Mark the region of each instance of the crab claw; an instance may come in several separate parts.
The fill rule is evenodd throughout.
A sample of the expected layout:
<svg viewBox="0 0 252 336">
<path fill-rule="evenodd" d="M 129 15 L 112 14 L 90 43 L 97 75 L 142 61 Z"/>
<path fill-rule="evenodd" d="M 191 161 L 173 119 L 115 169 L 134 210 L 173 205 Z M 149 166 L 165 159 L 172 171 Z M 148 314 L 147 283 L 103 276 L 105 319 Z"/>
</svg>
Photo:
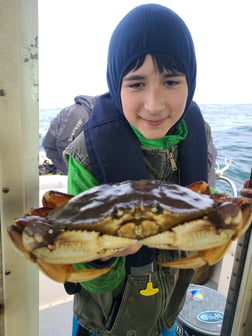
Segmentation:
<svg viewBox="0 0 252 336">
<path fill-rule="evenodd" d="M 28 250 L 27 250 L 23 244 L 22 237 L 23 230 L 29 225 L 31 225 L 36 222 L 40 220 L 44 220 L 44 218 L 39 216 L 27 216 L 25 217 L 16 219 L 13 225 L 10 225 L 7 230 L 10 237 L 13 243 L 15 248 L 30 260 L 34 261 L 31 255 Z"/>
<path fill-rule="evenodd" d="M 237 215 L 238 216 L 234 219 L 239 218 L 239 221 L 232 221 L 233 226 L 228 222 L 231 227 L 231 230 L 218 230 L 218 235 L 214 234 L 214 227 L 210 225 L 208 228 L 205 226 L 204 230 L 206 234 L 202 231 L 204 239 L 201 239 L 201 242 L 207 246 L 211 247 L 210 242 L 214 244 L 219 244 L 223 238 L 223 244 L 207 249 L 200 250 L 194 254 L 189 256 L 185 258 L 178 259 L 170 262 L 160 262 L 159 265 L 163 267 L 171 267 L 184 269 L 191 268 L 198 268 L 203 266 L 207 264 L 211 266 L 219 262 L 228 251 L 233 240 L 242 235 L 248 228 L 251 225 L 252 219 L 251 203 L 246 203 L 241 205 L 241 209 Z M 192 236 L 189 235 L 189 231 L 184 231 L 192 224 L 177 227 L 174 230 L 178 228 L 179 232 L 178 236 L 182 238 L 183 236 L 186 237 L 190 236 L 190 239 L 193 245 L 194 243 Z M 202 224 L 207 225 L 207 222 L 201 221 L 203 222 L 197 222 L 199 230 L 203 228 Z M 189 242 L 187 242 L 185 246 L 189 247 Z M 191 246 L 191 251 L 193 251 L 193 246 Z M 199 244 L 196 248 L 200 249 Z M 194 224 L 194 230 L 197 228 Z M 234 228 L 236 223 L 236 231 Z M 227 228 L 228 226 L 227 222 L 226 224 Z"/>
<path fill-rule="evenodd" d="M 37 226 L 43 234 L 35 234 L 31 235 L 27 234 L 28 226 L 22 235 L 24 248 L 37 258 L 37 261 L 42 260 L 47 263 L 54 264 L 71 264 L 88 262 L 113 255 L 130 246 L 137 242 L 137 240 L 120 237 L 121 238 L 108 235 L 101 235 L 99 232 L 91 231 L 76 230 L 61 231 L 45 223 L 41 222 Z M 56 236 L 57 236 L 57 239 L 50 239 Z"/>
<path fill-rule="evenodd" d="M 44 218 L 37 216 L 30 216 L 28 217 L 20 218 L 16 220 L 15 225 L 8 227 L 8 232 L 12 241 L 18 252 L 20 252 L 28 259 L 33 262 L 37 264 L 39 268 L 42 272 L 53 280 L 59 282 L 63 283 L 67 281 L 72 282 L 79 282 L 91 280 L 109 272 L 113 267 L 108 267 L 100 269 L 96 269 L 76 270 L 73 269 L 73 264 L 51 264 L 39 258 L 32 252 L 34 245 L 42 244 L 41 237 L 50 236 L 49 234 L 45 235 L 48 228 L 50 231 L 50 226 L 43 222 Z M 37 227 L 41 230 L 37 230 L 36 237 L 37 241 L 27 234 L 35 223 L 37 223 Z M 26 234 L 22 235 L 24 227 Z M 40 224 L 38 227 L 38 222 Z M 49 241 L 49 238 L 46 239 Z"/>
</svg>

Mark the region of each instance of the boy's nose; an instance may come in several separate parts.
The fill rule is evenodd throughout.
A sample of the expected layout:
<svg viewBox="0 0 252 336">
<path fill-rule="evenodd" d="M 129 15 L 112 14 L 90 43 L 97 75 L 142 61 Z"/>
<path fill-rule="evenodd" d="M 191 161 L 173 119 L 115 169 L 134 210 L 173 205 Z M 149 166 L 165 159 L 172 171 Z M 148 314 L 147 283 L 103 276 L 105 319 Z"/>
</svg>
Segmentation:
<svg viewBox="0 0 252 336">
<path fill-rule="evenodd" d="M 164 100 L 162 94 L 154 90 L 150 90 L 146 95 L 145 100 L 145 108 L 152 114 L 157 114 L 161 112 L 164 108 Z"/>
</svg>

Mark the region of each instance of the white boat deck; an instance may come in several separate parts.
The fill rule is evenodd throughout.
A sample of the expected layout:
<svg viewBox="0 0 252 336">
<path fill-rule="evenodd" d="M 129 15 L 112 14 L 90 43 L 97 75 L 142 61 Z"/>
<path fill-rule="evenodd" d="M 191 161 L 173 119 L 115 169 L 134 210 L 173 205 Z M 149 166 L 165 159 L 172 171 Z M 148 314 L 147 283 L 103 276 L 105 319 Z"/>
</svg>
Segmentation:
<svg viewBox="0 0 252 336">
<path fill-rule="evenodd" d="M 70 336 L 72 331 L 72 316 L 73 312 L 72 305 L 72 300 L 67 302 L 59 304 L 46 308 L 40 310 L 39 317 L 39 336 Z"/>
</svg>

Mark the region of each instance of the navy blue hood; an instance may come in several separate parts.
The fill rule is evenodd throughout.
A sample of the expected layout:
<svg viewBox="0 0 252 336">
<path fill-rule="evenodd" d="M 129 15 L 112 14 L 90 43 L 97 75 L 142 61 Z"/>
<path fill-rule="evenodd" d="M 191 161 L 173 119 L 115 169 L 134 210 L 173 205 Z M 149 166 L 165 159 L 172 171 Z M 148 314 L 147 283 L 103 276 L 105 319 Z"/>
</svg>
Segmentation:
<svg viewBox="0 0 252 336">
<path fill-rule="evenodd" d="M 130 64 L 139 58 L 148 54 L 164 54 L 173 56 L 184 66 L 188 87 L 188 97 L 185 112 L 192 102 L 196 84 L 196 59 L 193 41 L 190 33 L 184 21 L 174 12 L 168 8 L 157 4 L 147 4 L 138 6 L 129 12 L 119 23 L 113 33 L 110 41 L 108 53 L 107 76 L 107 82 L 112 99 L 121 112 L 122 110 L 120 94 L 122 80 Z"/>
</svg>

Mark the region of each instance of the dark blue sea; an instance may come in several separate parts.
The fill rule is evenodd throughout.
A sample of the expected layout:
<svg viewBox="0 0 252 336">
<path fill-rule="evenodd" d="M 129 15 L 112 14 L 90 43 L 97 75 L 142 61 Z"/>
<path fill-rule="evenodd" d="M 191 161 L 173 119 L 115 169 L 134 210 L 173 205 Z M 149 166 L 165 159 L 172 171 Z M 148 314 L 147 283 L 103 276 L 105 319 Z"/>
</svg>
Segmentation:
<svg viewBox="0 0 252 336">
<path fill-rule="evenodd" d="M 220 169 L 224 167 L 226 163 L 231 161 L 230 167 L 224 172 L 224 176 L 232 180 L 237 188 L 238 195 L 244 180 L 249 177 L 252 166 L 252 104 L 201 104 L 200 106 L 205 119 L 211 125 L 213 140 L 218 152 L 217 160 L 218 168 Z M 43 134 L 47 131 L 51 121 L 62 108 L 55 108 L 53 109 L 40 109 L 40 145 Z M 219 180 L 217 183 L 217 187 L 219 191 L 230 193 L 231 192 L 230 185 L 227 183 Z M 44 158 L 44 152 L 42 146 L 40 146 L 40 157 Z"/>
</svg>

